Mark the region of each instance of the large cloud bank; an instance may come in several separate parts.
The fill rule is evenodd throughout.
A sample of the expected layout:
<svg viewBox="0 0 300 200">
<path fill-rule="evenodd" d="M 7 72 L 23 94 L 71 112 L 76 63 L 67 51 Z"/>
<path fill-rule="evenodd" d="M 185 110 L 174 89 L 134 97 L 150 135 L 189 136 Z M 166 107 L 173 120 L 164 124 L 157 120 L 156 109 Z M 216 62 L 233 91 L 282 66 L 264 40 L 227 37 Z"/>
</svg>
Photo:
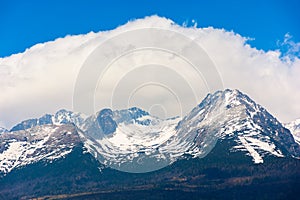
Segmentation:
<svg viewBox="0 0 300 200">
<path fill-rule="evenodd" d="M 28 118 L 40 116 L 46 113 L 53 113 L 61 108 L 73 110 L 73 92 L 78 74 L 87 57 L 106 39 L 123 32 L 140 28 L 153 27 L 176 31 L 183 34 L 197 42 L 205 51 L 214 63 L 221 76 L 225 88 L 236 88 L 246 93 L 258 103 L 264 106 L 282 122 L 290 121 L 300 117 L 300 74 L 299 43 L 291 42 L 288 34 L 282 44 L 289 48 L 284 54 L 279 51 L 267 51 L 258 50 L 247 44 L 247 38 L 243 37 L 236 33 L 210 27 L 206 28 L 187 27 L 174 24 L 170 19 L 153 16 L 131 21 L 114 30 L 96 33 L 92 32 L 84 35 L 68 36 L 49 42 L 35 45 L 24 52 L 0 59 L 0 89 L 1 93 L 0 104 L 0 126 L 10 127 L 19 121 Z M 198 104 L 205 94 L 197 98 Z M 101 103 L 94 108 L 101 109 Z M 130 64 L 130 59 L 125 62 Z M 155 94 L 159 95 L 159 91 Z"/>
</svg>

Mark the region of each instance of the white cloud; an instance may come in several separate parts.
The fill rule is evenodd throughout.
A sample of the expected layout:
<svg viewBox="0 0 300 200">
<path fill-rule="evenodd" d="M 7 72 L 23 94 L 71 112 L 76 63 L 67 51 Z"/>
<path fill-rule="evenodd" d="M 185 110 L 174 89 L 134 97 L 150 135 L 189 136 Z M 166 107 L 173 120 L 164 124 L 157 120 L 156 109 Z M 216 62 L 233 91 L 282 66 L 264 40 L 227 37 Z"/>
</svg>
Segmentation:
<svg viewBox="0 0 300 200">
<path fill-rule="evenodd" d="M 286 61 L 285 62 L 289 63 L 294 61 L 295 59 L 300 57 L 300 42 L 297 43 L 292 40 L 293 37 L 288 33 L 286 33 L 283 41 L 277 41 L 277 44 L 280 49 L 281 53 L 281 58 Z"/>
<path fill-rule="evenodd" d="M 300 69 L 299 50 L 299 43 L 292 42 L 288 34 L 283 42 L 288 46 L 288 50 L 283 54 L 279 50 L 266 52 L 252 47 L 247 44 L 247 39 L 233 32 L 229 32 L 222 29 L 208 28 L 185 27 L 177 25 L 168 19 L 153 16 L 131 21 L 126 24 L 111 31 L 95 33 L 92 32 L 84 35 L 68 36 L 49 42 L 35 45 L 24 52 L 0 59 L 0 89 L 1 93 L 0 104 L 0 120 L 6 127 L 10 127 L 21 120 L 28 118 L 40 116 L 45 113 L 53 113 L 61 108 L 72 109 L 73 92 L 78 74 L 83 64 L 92 51 L 105 40 L 126 31 L 148 27 L 160 28 L 179 32 L 193 39 L 204 49 L 215 64 L 223 80 L 224 88 L 237 88 L 244 92 L 267 109 L 280 120 L 286 122 L 300 117 Z M 190 93 L 184 91 L 185 84 L 180 84 L 179 88 L 175 88 L 174 92 L 180 97 L 186 97 L 182 101 L 190 107 L 195 106 L 193 101 L 189 101 Z M 141 61 L 136 58 L 129 57 L 123 61 L 127 64 L 138 64 L 147 58 L 139 57 Z M 162 80 L 162 76 L 151 76 L 151 71 L 144 76 L 140 76 L 140 80 L 155 77 L 157 81 Z M 170 90 L 165 95 L 172 99 L 176 99 Z M 154 87 L 152 93 L 161 96 L 160 91 Z M 201 93 L 197 100 L 198 104 L 205 94 Z M 169 82 L 164 82 L 164 84 L 172 83 L 175 79 L 170 78 Z M 184 73 L 186 78 L 189 73 L 188 68 Z M 96 108 L 101 107 L 101 103 L 97 102 Z M 174 104 L 168 104 L 167 107 L 171 108 Z M 203 83 L 199 83 L 199 87 L 204 87 Z M 145 90 L 139 92 L 145 96 Z M 180 109 L 176 106 L 175 110 Z"/>
</svg>

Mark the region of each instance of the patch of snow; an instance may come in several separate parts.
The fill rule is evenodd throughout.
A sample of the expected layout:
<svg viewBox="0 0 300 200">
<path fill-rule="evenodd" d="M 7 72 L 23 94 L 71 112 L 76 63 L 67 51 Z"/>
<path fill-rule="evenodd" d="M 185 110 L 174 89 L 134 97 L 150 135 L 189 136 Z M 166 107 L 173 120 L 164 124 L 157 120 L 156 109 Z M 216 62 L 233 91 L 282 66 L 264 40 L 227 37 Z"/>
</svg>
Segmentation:
<svg viewBox="0 0 300 200">
<path fill-rule="evenodd" d="M 238 136 L 239 139 L 243 145 L 248 151 L 252 157 L 254 162 L 254 163 L 259 164 L 259 163 L 263 163 L 263 159 L 259 154 L 247 141 L 244 137 L 240 136 Z"/>
<path fill-rule="evenodd" d="M 51 160 L 59 158 L 64 156 L 70 153 L 72 149 L 75 144 L 68 144 L 68 146 L 64 143 L 60 143 L 64 136 L 63 131 L 62 133 L 58 132 L 59 126 L 51 125 L 45 125 L 43 126 L 38 126 L 33 128 L 20 131 L 6 133 L 0 136 L 0 141 L 5 141 L 6 147 L 5 145 L 4 150 L 0 155 L 0 171 L 5 174 L 9 173 L 13 169 L 42 160 Z M 68 137 L 73 137 L 71 136 L 65 136 Z M 22 137 L 19 136 L 22 135 Z"/>
<path fill-rule="evenodd" d="M 296 143 L 297 142 L 300 146 L 300 118 L 290 123 L 286 124 L 285 125 L 286 128 L 289 129 Z"/>
</svg>

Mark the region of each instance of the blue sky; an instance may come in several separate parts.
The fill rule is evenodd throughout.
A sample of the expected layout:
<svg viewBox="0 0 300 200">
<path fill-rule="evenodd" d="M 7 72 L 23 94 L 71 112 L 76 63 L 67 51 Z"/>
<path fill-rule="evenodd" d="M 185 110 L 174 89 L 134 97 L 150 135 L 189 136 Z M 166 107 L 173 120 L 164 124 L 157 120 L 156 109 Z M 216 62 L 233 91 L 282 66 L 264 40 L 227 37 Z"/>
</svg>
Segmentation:
<svg viewBox="0 0 300 200">
<path fill-rule="evenodd" d="M 250 44 L 259 49 L 269 50 L 278 49 L 277 40 L 283 40 L 285 34 L 288 33 L 293 36 L 293 40 L 297 42 L 300 40 L 300 22 L 299 1 L 295 0 L 281 0 L 273 1 L 267 0 L 263 1 L 257 0 L 246 1 L 194 0 L 176 1 L 154 0 L 135 0 L 119 1 L 115 0 L 105 1 L 88 0 L 84 1 L 59 0 L 39 1 L 32 0 L 24 1 L 6 1 L 0 1 L 0 16 L 1 20 L 0 41 L 0 57 L 8 56 L 12 54 L 21 52 L 35 44 L 47 41 L 70 34 L 70 35 L 85 33 L 92 31 L 109 30 L 125 23 L 129 20 L 156 14 L 162 16 L 169 18 L 179 24 L 186 22 L 190 24 L 193 19 L 197 21 L 199 27 L 203 27 L 212 26 L 216 28 L 222 28 L 233 31 L 247 37 L 255 38 Z"/>
</svg>

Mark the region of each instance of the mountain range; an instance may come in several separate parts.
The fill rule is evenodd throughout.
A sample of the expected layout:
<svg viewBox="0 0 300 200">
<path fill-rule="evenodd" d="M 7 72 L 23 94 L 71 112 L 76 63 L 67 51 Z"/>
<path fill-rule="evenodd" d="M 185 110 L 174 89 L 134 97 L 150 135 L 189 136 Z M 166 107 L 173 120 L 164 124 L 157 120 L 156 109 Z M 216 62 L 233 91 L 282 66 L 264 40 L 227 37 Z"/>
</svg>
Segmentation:
<svg viewBox="0 0 300 200">
<path fill-rule="evenodd" d="M 134 107 L 129 109 L 119 110 L 104 109 L 90 116 L 62 109 L 52 115 L 48 114 L 36 119 L 28 119 L 17 124 L 10 129 L 0 128 L 0 198 L 6 199 L 33 198 L 38 197 L 42 198 L 91 199 L 96 198 L 109 199 L 113 198 L 122 199 L 137 199 L 144 198 L 163 199 L 167 198 L 184 199 L 188 198 L 195 199 L 200 195 L 205 199 L 228 197 L 233 198 L 259 199 L 268 198 L 278 199 L 287 198 L 294 198 L 299 194 L 300 176 L 300 120 L 287 124 L 282 124 L 265 109 L 256 103 L 245 94 L 237 90 L 226 89 L 206 96 L 203 101 L 184 117 L 177 117 L 166 119 L 160 119 L 139 108 Z M 156 196 L 148 195 L 157 190 Z M 264 196 L 260 196 L 255 191 L 259 191 Z M 275 190 L 279 188 L 284 190 Z"/>
</svg>

